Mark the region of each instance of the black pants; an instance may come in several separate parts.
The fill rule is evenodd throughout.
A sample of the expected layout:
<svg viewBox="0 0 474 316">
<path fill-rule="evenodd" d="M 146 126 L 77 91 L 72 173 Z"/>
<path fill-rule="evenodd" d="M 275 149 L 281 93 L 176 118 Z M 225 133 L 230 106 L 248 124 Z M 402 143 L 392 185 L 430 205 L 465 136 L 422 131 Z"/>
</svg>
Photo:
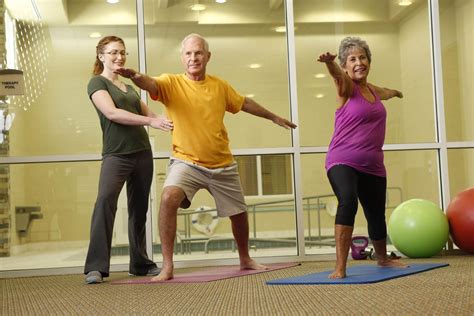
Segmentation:
<svg viewBox="0 0 474 316">
<path fill-rule="evenodd" d="M 387 184 L 386 178 L 360 172 L 353 168 L 345 165 L 334 165 L 328 172 L 328 177 L 333 190 L 338 200 L 338 205 L 335 223 L 341 225 L 354 226 L 355 218 L 357 212 L 359 200 L 363 208 L 368 224 L 368 231 L 369 237 L 373 240 L 383 240 L 387 235 L 385 216 L 386 188 Z"/>
<path fill-rule="evenodd" d="M 127 184 L 128 220 L 128 232 L 130 252 L 130 261 L 129 272 L 133 274 L 146 274 L 148 270 L 156 266 L 148 257 L 146 253 L 146 215 L 148 207 L 150 189 L 153 176 L 153 160 L 151 151 L 142 151 L 137 153 L 122 155 L 110 155 L 103 158 L 99 182 L 98 195 L 92 217 L 90 236 L 90 242 L 84 270 L 85 275 L 91 271 L 100 271 L 104 277 L 109 276 L 111 251 L 112 236 L 119 195 L 125 183 Z"/>
</svg>

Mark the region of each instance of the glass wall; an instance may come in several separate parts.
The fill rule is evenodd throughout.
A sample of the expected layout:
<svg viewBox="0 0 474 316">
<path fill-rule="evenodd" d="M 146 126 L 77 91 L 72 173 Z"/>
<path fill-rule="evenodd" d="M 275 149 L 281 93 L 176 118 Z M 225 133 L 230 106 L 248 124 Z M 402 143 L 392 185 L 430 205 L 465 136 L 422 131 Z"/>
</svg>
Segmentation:
<svg viewBox="0 0 474 316">
<path fill-rule="evenodd" d="M 222 3 L 211 1 L 201 2 L 201 7 L 192 6 L 197 2 L 190 0 L 182 0 L 164 5 L 158 5 L 151 1 L 145 1 L 145 30 L 147 71 L 150 75 L 157 76 L 163 73 L 182 73 L 185 69 L 180 60 L 181 40 L 190 33 L 198 33 L 206 38 L 212 55 L 207 68 L 209 74 L 217 76 L 227 81 L 241 94 L 251 98 L 272 111 L 288 118 L 290 112 L 288 91 L 287 48 L 285 30 L 284 1 L 248 0 L 229 1 Z M 240 113 L 236 115 L 227 115 L 225 122 L 233 149 L 245 148 L 284 147 L 291 146 L 291 135 L 289 131 L 277 127 L 267 120 Z M 151 131 L 151 135 L 156 135 L 157 148 L 170 149 L 170 140 L 159 132 Z M 152 108 L 162 111 L 162 106 L 156 102 L 150 101 Z"/>
<path fill-rule="evenodd" d="M 88 244 L 91 216 L 97 192 L 102 144 L 102 136 L 98 116 L 87 94 L 87 84 L 91 77 L 97 43 L 101 37 L 112 34 L 123 38 L 129 52 L 127 66 L 138 68 L 138 46 L 136 16 L 136 4 L 134 0 L 123 1 L 113 6 L 103 1 L 65 1 L 56 6 L 38 0 L 36 9 L 29 0 L 5 1 L 7 21 L 9 26 L 6 30 L 9 40 L 6 46 L 8 66 L 23 70 L 25 83 L 25 95 L 7 96 L 2 108 L 9 128 L 3 128 L 2 157 L 2 205 L 9 211 L 2 215 L 8 218 L 8 229 L 2 229 L 4 222 L 0 222 L 1 240 L 6 241 L 5 258 L 0 258 L 0 266 L 3 270 L 61 267 L 78 267 L 79 272 L 83 267 Z M 128 252 L 119 250 L 128 247 L 126 198 L 123 192 L 119 202 L 113 237 L 112 263 L 129 263 Z M 14 164 L 4 164 L 12 160 Z"/>
<path fill-rule="evenodd" d="M 474 99 L 473 90 L 473 73 L 472 52 L 474 48 L 473 38 L 474 28 L 474 3 L 471 1 L 457 0 L 453 1 L 447 0 L 440 0 L 440 19 L 441 41 L 442 63 L 444 94 L 444 102 L 446 114 L 446 132 L 448 141 L 453 142 L 468 141 L 472 142 L 474 139 L 474 111 L 472 104 Z M 474 184 L 472 176 L 470 179 L 470 185 Z"/>
<path fill-rule="evenodd" d="M 100 169 L 100 162 L 69 162 L 67 163 L 41 163 L 2 165 L 2 172 L 7 167 L 9 172 L 9 201 L 10 209 L 9 252 L 8 256 L 0 258 L 1 268 L 7 270 L 62 267 L 83 267 L 89 239 L 90 219 L 97 192 L 97 186 Z M 127 229 L 128 218 L 126 208 L 126 201 L 122 196 L 119 202 L 112 243 L 113 247 L 119 248 L 128 244 Z M 114 252 L 112 263 L 128 263 L 128 252 L 122 257 L 118 252 Z M 1 202 L 5 202 L 4 195 Z"/>
<path fill-rule="evenodd" d="M 284 5 L 283 1 L 277 1 L 273 4 L 263 1 L 248 0 L 220 3 L 212 1 L 201 2 L 198 8 L 195 1 L 185 0 L 158 6 L 153 2 L 145 2 L 145 21 L 146 61 L 148 74 L 155 76 L 165 73 L 183 73 L 184 69 L 180 59 L 181 40 L 189 33 L 198 33 L 206 38 L 212 55 L 206 73 L 225 79 L 241 94 L 254 100 L 276 113 L 289 118 L 289 100 Z M 275 255 L 275 248 L 281 249 L 286 254 L 296 254 L 295 211 L 294 205 L 291 155 L 252 155 L 236 157 L 249 210 L 249 217 L 251 233 L 251 247 L 259 250 L 257 256 L 263 256 L 271 249 L 270 255 Z M 189 210 L 181 210 L 178 225 L 178 249 L 183 244 L 192 250 L 193 258 L 199 258 L 203 251 L 216 257 L 214 249 L 228 249 L 220 257 L 235 257 L 229 219 L 219 219 L 212 233 L 207 236 L 196 229 L 203 225 L 215 225 L 209 220 L 200 224 L 195 212 L 205 207 L 211 215 L 215 204 L 208 191 L 200 191 L 194 199 Z M 228 113 L 225 119 L 232 149 L 291 147 L 291 133 L 271 122 L 242 112 L 235 115 Z M 155 149 L 171 152 L 170 136 L 151 129 L 150 133 L 155 139 Z M 150 107 L 166 114 L 163 105 L 149 99 Z"/>
<path fill-rule="evenodd" d="M 298 127 L 293 133 L 268 121 L 245 113 L 226 114 L 225 122 L 238 165 L 249 213 L 251 255 L 262 261 L 303 259 L 307 256 L 335 253 L 333 233 L 335 211 L 337 204 L 324 170 L 326 151 L 333 132 L 335 105 L 335 87 L 324 65 L 316 61 L 319 55 L 328 51 L 336 54 L 341 39 L 350 35 L 365 39 L 373 52 L 369 81 L 377 85 L 401 90 L 405 97 L 384 102 L 388 113 L 385 160 L 388 173 L 387 218 L 399 202 L 412 198 L 425 198 L 437 203 L 474 184 L 471 165 L 473 144 L 472 121 L 472 61 L 471 55 L 474 3 L 464 0 L 413 0 L 409 6 L 398 5 L 402 1 L 342 0 L 317 1 L 291 0 L 166 1 L 144 0 L 121 0 L 114 5 L 101 0 L 71 0 L 52 5 L 49 0 L 36 0 L 36 7 L 28 0 L 5 0 L 5 38 L 3 67 L 22 69 L 25 74 L 25 96 L 0 96 L 4 120 L 0 145 L 0 271 L 72 267 L 81 273 L 89 240 L 90 220 L 96 196 L 101 157 L 102 137 L 97 113 L 87 95 L 86 88 L 91 75 L 97 41 L 108 34 L 124 38 L 128 53 L 127 66 L 153 75 L 184 72 L 180 59 L 180 43 L 188 33 L 198 33 L 207 38 L 212 55 L 207 72 L 226 80 L 242 95 L 252 98 L 270 110 L 289 119 L 294 112 Z M 228 218 L 215 218 L 215 203 L 207 191 L 201 189 L 188 210 L 179 210 L 175 256 L 178 266 L 192 266 L 198 260 L 238 262 Z M 154 149 L 155 171 L 150 204 L 149 240 L 153 261 L 162 261 L 157 225 L 157 214 L 171 147 L 171 134 L 150 129 L 150 139 Z M 119 202 L 113 238 L 112 261 L 116 269 L 128 266 L 127 211 L 123 194 Z M 360 211 L 356 221 L 356 232 L 366 235 L 366 222 Z M 153 112 L 166 114 L 164 105 L 144 97 Z M 444 182 L 440 180 L 445 173 L 449 179 L 449 190 L 442 190 Z M 286 21 L 294 21 L 294 32 L 287 32 Z M 200 231 L 202 227 L 212 228 L 211 234 Z"/>
<path fill-rule="evenodd" d="M 295 202 L 292 190 L 293 186 L 292 163 L 290 155 L 255 155 L 253 156 L 236 156 L 242 185 L 248 207 L 250 235 L 250 247 L 256 251 L 254 255 L 261 257 L 268 256 L 296 255 L 296 233 Z M 207 190 L 202 190 L 197 193 L 188 209 L 179 209 L 178 218 L 177 237 L 175 247 L 175 257 L 176 261 L 187 260 L 229 258 L 237 258 L 230 220 L 226 218 L 217 218 L 215 201 Z M 154 165 L 157 172 L 156 183 L 156 196 L 160 197 L 166 174 L 161 171 L 166 169 L 167 159 L 161 159 Z M 156 227 L 156 221 L 153 221 L 154 241 L 160 241 Z M 156 258 L 160 258 L 159 242 L 155 248 Z M 153 209 L 158 211 L 158 205 Z M 158 218 L 155 212 L 153 218 Z"/>
<path fill-rule="evenodd" d="M 300 122 L 301 146 L 328 146 L 332 134 L 336 92 L 335 86 L 324 64 L 316 61 L 320 54 L 330 52 L 337 55 L 340 42 L 345 36 L 357 36 L 368 42 L 372 55 L 372 59 L 369 82 L 382 87 L 387 87 L 403 91 L 404 99 L 393 99 L 385 103 L 387 110 L 387 129 L 386 144 L 436 142 L 430 35 L 427 2 L 417 1 L 415 5 L 403 7 L 396 5 L 394 1 L 347 1 L 314 1 L 294 0 L 296 60 L 298 85 L 298 107 Z"/>
<path fill-rule="evenodd" d="M 440 200 L 440 192 L 438 155 L 436 150 L 418 150 L 414 151 L 385 151 L 385 163 L 387 170 L 387 186 L 386 219 L 390 217 L 391 212 L 402 202 L 411 199 L 416 198 L 429 200 L 439 205 Z M 324 154 L 304 154 L 302 160 L 302 180 L 304 189 L 303 204 L 305 215 L 305 236 L 307 253 L 330 253 L 334 251 L 334 229 L 337 200 L 332 191 L 324 169 Z M 354 230 L 354 234 L 367 236 L 367 224 L 360 204 L 357 215 Z"/>
<path fill-rule="evenodd" d="M 472 167 L 474 160 L 474 149 L 470 148 L 471 149 L 451 149 L 448 151 L 449 169 L 449 177 L 450 189 L 451 197 L 454 198 L 457 194 L 466 189 L 470 188 L 474 186 L 474 171 Z"/>
<path fill-rule="evenodd" d="M 43 1 L 38 1 L 42 19 L 38 19 L 29 0 L 7 1 L 7 11 L 15 21 L 16 48 L 14 56 L 17 67 L 25 70 L 25 79 L 26 91 L 24 96 L 9 96 L 9 111 L 16 114 L 10 130 L 10 156 L 36 156 L 51 155 L 100 154 L 102 147 L 102 137 L 96 112 L 87 95 L 87 84 L 92 75 L 92 70 L 95 59 L 95 48 L 101 36 L 113 34 L 123 38 L 128 51 L 127 66 L 138 68 L 136 12 L 135 0 L 122 1 L 113 6 L 103 1 L 69 1 L 67 8 L 52 9 Z M 96 12 L 108 12 L 111 18 L 98 17 Z M 45 56 L 45 61 L 39 58 Z"/>
</svg>

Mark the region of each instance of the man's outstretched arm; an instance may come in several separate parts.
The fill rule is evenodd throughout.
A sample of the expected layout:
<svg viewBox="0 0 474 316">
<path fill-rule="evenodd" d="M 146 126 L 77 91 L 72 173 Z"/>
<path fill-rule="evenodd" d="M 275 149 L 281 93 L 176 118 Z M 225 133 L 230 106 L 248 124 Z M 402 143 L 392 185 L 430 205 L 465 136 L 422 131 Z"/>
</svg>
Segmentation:
<svg viewBox="0 0 474 316">
<path fill-rule="evenodd" d="M 131 79 L 134 84 L 138 87 L 149 92 L 150 96 L 158 96 L 158 86 L 155 80 L 146 74 L 142 74 L 133 69 L 129 68 L 118 68 L 115 72 L 123 77 Z"/>
<path fill-rule="evenodd" d="M 250 114 L 270 120 L 276 124 L 281 126 L 287 129 L 294 128 L 298 126 L 286 119 L 281 117 L 266 109 L 262 106 L 252 99 L 245 97 L 244 103 L 242 107 L 242 111 L 244 111 Z"/>
</svg>

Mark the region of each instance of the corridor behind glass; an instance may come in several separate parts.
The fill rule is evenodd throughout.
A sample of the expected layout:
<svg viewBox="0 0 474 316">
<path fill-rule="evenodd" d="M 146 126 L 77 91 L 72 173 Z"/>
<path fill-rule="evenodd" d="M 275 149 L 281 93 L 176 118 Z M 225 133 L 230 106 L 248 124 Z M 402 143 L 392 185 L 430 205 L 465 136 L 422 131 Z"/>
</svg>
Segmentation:
<svg viewBox="0 0 474 316">
<path fill-rule="evenodd" d="M 433 52 L 430 25 L 431 1 L 418 0 L 409 6 L 399 6 L 396 1 L 343 0 L 311 1 L 228 0 L 224 3 L 201 1 L 205 10 L 192 11 L 193 0 L 156 1 L 122 0 L 115 5 L 102 1 L 59 1 L 53 6 L 48 0 L 36 0 L 40 20 L 29 0 L 5 0 L 5 50 L 9 68 L 22 69 L 31 88 L 25 96 L 9 96 L 1 105 L 5 115 L 14 113 L 15 117 L 8 131 L 4 129 L 1 147 L 0 270 L 5 271 L 55 268 L 81 272 L 89 239 L 90 219 L 96 195 L 100 164 L 101 137 L 97 115 L 86 93 L 86 86 L 91 74 L 97 36 L 116 35 L 124 38 L 129 53 L 127 65 L 151 75 L 183 72 L 180 57 L 180 42 L 188 33 L 199 33 L 209 41 L 212 55 L 207 72 L 225 79 L 243 95 L 251 97 L 274 112 L 293 119 L 298 126 L 294 133 L 243 113 L 226 115 L 225 121 L 239 168 L 249 210 L 251 255 L 261 262 L 316 259 L 335 253 L 333 231 L 336 202 L 324 171 L 324 158 L 333 129 L 335 105 L 334 85 L 323 65 L 315 61 L 322 52 L 336 52 L 341 39 L 349 34 L 366 39 L 373 53 L 371 79 L 380 85 L 400 89 L 404 99 L 384 102 L 388 113 L 385 158 L 388 176 L 387 219 L 399 202 L 412 198 L 424 198 L 440 204 L 450 200 L 442 194 L 442 185 L 447 185 L 451 196 L 474 183 L 474 169 L 472 96 L 472 33 L 474 26 L 474 2 L 459 0 L 434 1 L 440 14 L 431 16 L 434 25 L 440 26 L 440 52 Z M 228 220 L 212 218 L 215 206 L 208 192 L 200 191 L 188 211 L 179 210 L 175 260 L 179 266 L 238 262 Z M 161 258 L 157 226 L 157 212 L 171 146 L 171 135 L 150 130 L 150 139 L 154 148 L 155 170 L 150 206 L 149 237 L 154 260 L 160 264 Z M 127 213 L 122 195 L 115 222 L 112 255 L 113 270 L 126 270 L 128 259 Z M 357 234 L 367 235 L 363 213 L 358 211 L 355 230 Z M 164 113 L 163 105 L 142 95 L 154 112 Z M 434 74 L 442 72 L 442 81 L 434 83 Z M 445 153 L 449 163 L 444 167 L 441 153 Z M 436 98 L 436 91 L 442 91 L 445 99 Z M 443 174 L 447 174 L 449 182 L 440 181 Z M 295 21 L 288 27 L 284 21 Z M 211 233 L 199 232 L 211 228 Z"/>
</svg>

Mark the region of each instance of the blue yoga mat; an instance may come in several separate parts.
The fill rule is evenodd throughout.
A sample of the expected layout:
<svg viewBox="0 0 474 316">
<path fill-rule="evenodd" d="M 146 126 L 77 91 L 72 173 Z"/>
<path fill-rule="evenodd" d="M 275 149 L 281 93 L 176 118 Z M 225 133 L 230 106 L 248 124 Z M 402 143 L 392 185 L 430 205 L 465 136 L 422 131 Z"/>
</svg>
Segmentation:
<svg viewBox="0 0 474 316">
<path fill-rule="evenodd" d="M 374 283 L 414 274 L 434 269 L 448 266 L 450 264 L 436 264 L 428 263 L 426 264 L 410 264 L 410 266 L 406 268 L 382 267 L 375 265 L 356 265 L 351 267 L 346 270 L 347 278 L 337 279 L 329 279 L 328 276 L 332 271 L 328 271 L 289 278 L 279 279 L 267 281 L 266 283 L 270 285 L 281 285 L 298 284 L 302 285 L 321 284 L 361 284 Z"/>
</svg>

